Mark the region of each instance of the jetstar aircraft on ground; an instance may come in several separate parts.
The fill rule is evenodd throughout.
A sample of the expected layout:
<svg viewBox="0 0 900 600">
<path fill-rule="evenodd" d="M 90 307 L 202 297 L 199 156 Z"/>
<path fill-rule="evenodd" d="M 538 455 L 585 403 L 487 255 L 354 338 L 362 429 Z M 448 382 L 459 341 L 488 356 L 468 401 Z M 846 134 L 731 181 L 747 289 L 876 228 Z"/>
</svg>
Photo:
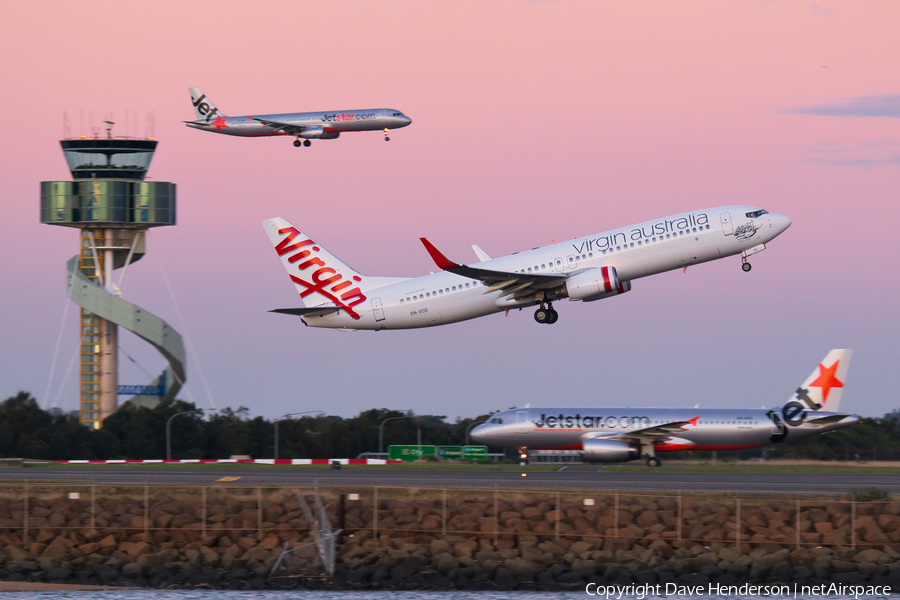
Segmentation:
<svg viewBox="0 0 900 600">
<path fill-rule="evenodd" d="M 530 449 L 581 450 L 585 462 L 614 463 L 646 458 L 648 466 L 657 467 L 662 465 L 655 453 L 686 450 L 734 450 L 759 447 L 783 442 L 787 439 L 797 440 L 859 423 L 859 417 L 838 412 L 852 351 L 848 349 L 835 349 L 830 352 L 782 407 L 774 409 L 608 408 L 530 408 L 509 410 L 496 413 L 485 423 L 472 430 L 471 439 L 476 443 L 496 447 L 515 448 L 524 454 Z"/>
<path fill-rule="evenodd" d="M 388 131 L 410 125 L 411 119 L 398 110 L 386 108 L 355 110 L 253 115 L 228 117 L 221 113 L 199 88 L 189 88 L 197 120 L 185 122 L 189 127 L 228 135 L 252 137 L 275 136 L 295 136 L 294 146 L 310 146 L 310 139 L 337 139 L 341 133 L 383 130 L 385 141 L 389 141 Z"/>
<path fill-rule="evenodd" d="M 766 248 L 765 244 L 790 227 L 790 219 L 755 207 L 727 206 L 681 214 L 494 259 L 473 245 L 481 262 L 471 267 L 451 262 L 424 238 L 420 238 L 442 272 L 415 278 L 368 277 L 357 272 L 281 217 L 263 221 L 265 229 L 300 296 L 302 307 L 272 310 L 300 317 L 306 325 L 347 331 L 421 328 L 448 324 L 518 308 L 539 305 L 533 316 L 538 323 L 555 323 L 559 316 L 552 303 L 559 299 L 589 302 L 629 292 L 635 279 L 725 257 L 740 254 L 745 272 L 750 270 L 749 256 Z"/>
</svg>

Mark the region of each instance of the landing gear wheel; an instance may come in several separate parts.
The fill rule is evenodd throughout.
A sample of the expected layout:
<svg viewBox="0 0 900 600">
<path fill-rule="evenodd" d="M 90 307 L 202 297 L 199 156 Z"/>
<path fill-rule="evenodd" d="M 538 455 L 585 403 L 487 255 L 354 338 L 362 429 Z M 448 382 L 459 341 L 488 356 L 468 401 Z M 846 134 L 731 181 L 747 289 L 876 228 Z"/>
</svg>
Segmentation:
<svg viewBox="0 0 900 600">
<path fill-rule="evenodd" d="M 301 147 L 302 143 L 301 140 L 298 139 L 294 141 L 293 144 L 296 147 Z"/>
<path fill-rule="evenodd" d="M 304 139 L 303 144 L 305 147 L 309 147 L 311 145 L 311 141 L 309 140 L 305 140 Z"/>
<path fill-rule="evenodd" d="M 741 267 L 743 271 L 748 272 L 752 269 L 752 265 L 748 262 L 744 262 Z"/>
<path fill-rule="evenodd" d="M 548 323 L 550 318 L 550 313 L 547 309 L 539 308 L 534 314 L 534 318 L 536 322 L 543 324 Z"/>
<path fill-rule="evenodd" d="M 559 317 L 558 312 L 551 308 L 546 311 L 549 313 L 549 317 L 547 321 L 548 324 L 553 324 L 557 321 Z"/>
<path fill-rule="evenodd" d="M 650 467 L 659 467 L 661 466 L 661 462 L 658 458 L 654 457 L 649 457 L 647 460 L 647 465 Z"/>
<path fill-rule="evenodd" d="M 386 142 L 389 141 L 390 141 L 390 138 L 388 136 L 384 136 L 386 137 L 384 138 Z"/>
</svg>

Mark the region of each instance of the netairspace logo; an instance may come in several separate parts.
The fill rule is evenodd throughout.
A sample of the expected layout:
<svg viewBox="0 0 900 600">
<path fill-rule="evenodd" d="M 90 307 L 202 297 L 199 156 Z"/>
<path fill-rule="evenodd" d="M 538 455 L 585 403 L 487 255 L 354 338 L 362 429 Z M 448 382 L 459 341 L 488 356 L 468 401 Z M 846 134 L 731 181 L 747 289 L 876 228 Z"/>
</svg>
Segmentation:
<svg viewBox="0 0 900 600">
<path fill-rule="evenodd" d="M 740 585 L 721 585 L 713 583 L 702 585 L 687 585 L 674 583 L 631 585 L 624 586 L 614 585 L 607 586 L 590 583 L 585 588 L 586 595 L 613 600 L 644 600 L 652 596 L 743 596 L 763 596 L 807 599 L 812 596 L 840 596 L 846 598 L 889 597 L 891 592 L 890 586 L 841 585 L 837 583 L 814 585 L 783 584 L 765 585 L 744 584 Z"/>
</svg>

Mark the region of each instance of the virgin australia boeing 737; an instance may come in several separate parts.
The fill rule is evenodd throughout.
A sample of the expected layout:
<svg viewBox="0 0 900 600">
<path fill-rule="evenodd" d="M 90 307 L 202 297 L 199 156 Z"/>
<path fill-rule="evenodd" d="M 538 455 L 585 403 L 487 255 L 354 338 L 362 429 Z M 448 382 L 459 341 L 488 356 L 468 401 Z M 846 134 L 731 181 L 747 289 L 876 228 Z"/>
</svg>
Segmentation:
<svg viewBox="0 0 900 600">
<path fill-rule="evenodd" d="M 476 443 L 497 447 L 518 448 L 523 454 L 529 450 L 551 449 L 580 450 L 586 462 L 614 463 L 646 458 L 648 466 L 657 467 L 662 465 L 655 453 L 686 450 L 734 450 L 759 447 L 807 437 L 846 427 L 859 422 L 859 417 L 838 412 L 852 351 L 848 349 L 834 349 L 827 355 L 783 406 L 776 409 L 757 409 L 573 408 L 538 408 L 516 409 L 495 413 L 489 421 L 472 429 L 471 438 Z"/>
<path fill-rule="evenodd" d="M 453 323 L 512 309 L 539 305 L 533 316 L 538 323 L 554 323 L 559 318 L 552 301 L 560 299 L 589 302 L 629 292 L 632 280 L 740 253 L 745 272 L 750 270 L 749 256 L 766 248 L 765 244 L 783 232 L 791 223 L 790 219 L 755 207 L 729 206 L 690 212 L 493 259 L 477 247 L 473 247 L 482 262 L 474 266 L 452 263 L 425 238 L 420 239 L 442 272 L 411 279 L 362 276 L 281 217 L 262 222 L 300 296 L 303 307 L 271 311 L 299 316 L 306 325 L 347 331 L 421 328 Z"/>
<path fill-rule="evenodd" d="M 189 127 L 228 135 L 254 137 L 291 135 L 296 137 L 294 146 L 310 146 L 310 139 L 337 139 L 341 133 L 350 132 L 383 130 L 385 141 L 389 141 L 388 130 L 408 126 L 412 120 L 399 111 L 386 108 L 356 110 L 253 115 L 230 117 L 223 115 L 199 88 L 189 88 L 197 120 L 185 122 Z"/>
</svg>

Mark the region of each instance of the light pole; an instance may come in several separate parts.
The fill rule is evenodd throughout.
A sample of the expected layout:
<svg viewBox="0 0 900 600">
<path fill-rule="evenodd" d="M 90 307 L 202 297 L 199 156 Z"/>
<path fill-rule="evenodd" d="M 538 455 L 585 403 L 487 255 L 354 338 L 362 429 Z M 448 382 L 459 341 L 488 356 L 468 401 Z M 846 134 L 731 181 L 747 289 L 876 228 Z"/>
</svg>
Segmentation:
<svg viewBox="0 0 900 600">
<path fill-rule="evenodd" d="M 321 410 L 314 410 L 310 411 L 306 411 L 286 414 L 279 418 L 275 420 L 274 425 L 274 459 L 277 460 L 278 458 L 278 425 L 281 420 L 293 416 L 305 414 L 317 413 L 321 413 Z"/>
<path fill-rule="evenodd" d="M 468 446 L 469 444 L 469 434 L 471 430 L 475 425 L 482 424 L 488 421 L 484 420 L 484 421 L 476 422 L 471 423 L 467 426 L 465 434 L 465 445 Z"/>
<path fill-rule="evenodd" d="M 205 409 L 199 409 L 197 410 L 180 412 L 173 415 L 168 419 L 166 426 L 166 459 L 171 461 L 170 436 L 170 427 L 172 420 L 176 417 L 181 415 L 190 414 L 203 413 Z"/>
<path fill-rule="evenodd" d="M 386 419 L 382 421 L 379 427 L 379 454 L 383 453 L 383 428 L 385 423 L 391 420 L 407 418 L 414 418 L 414 415 L 406 415 L 402 416 L 396 417 L 391 417 Z M 410 410 L 408 409 L 402 409 L 405 410 Z"/>
</svg>

